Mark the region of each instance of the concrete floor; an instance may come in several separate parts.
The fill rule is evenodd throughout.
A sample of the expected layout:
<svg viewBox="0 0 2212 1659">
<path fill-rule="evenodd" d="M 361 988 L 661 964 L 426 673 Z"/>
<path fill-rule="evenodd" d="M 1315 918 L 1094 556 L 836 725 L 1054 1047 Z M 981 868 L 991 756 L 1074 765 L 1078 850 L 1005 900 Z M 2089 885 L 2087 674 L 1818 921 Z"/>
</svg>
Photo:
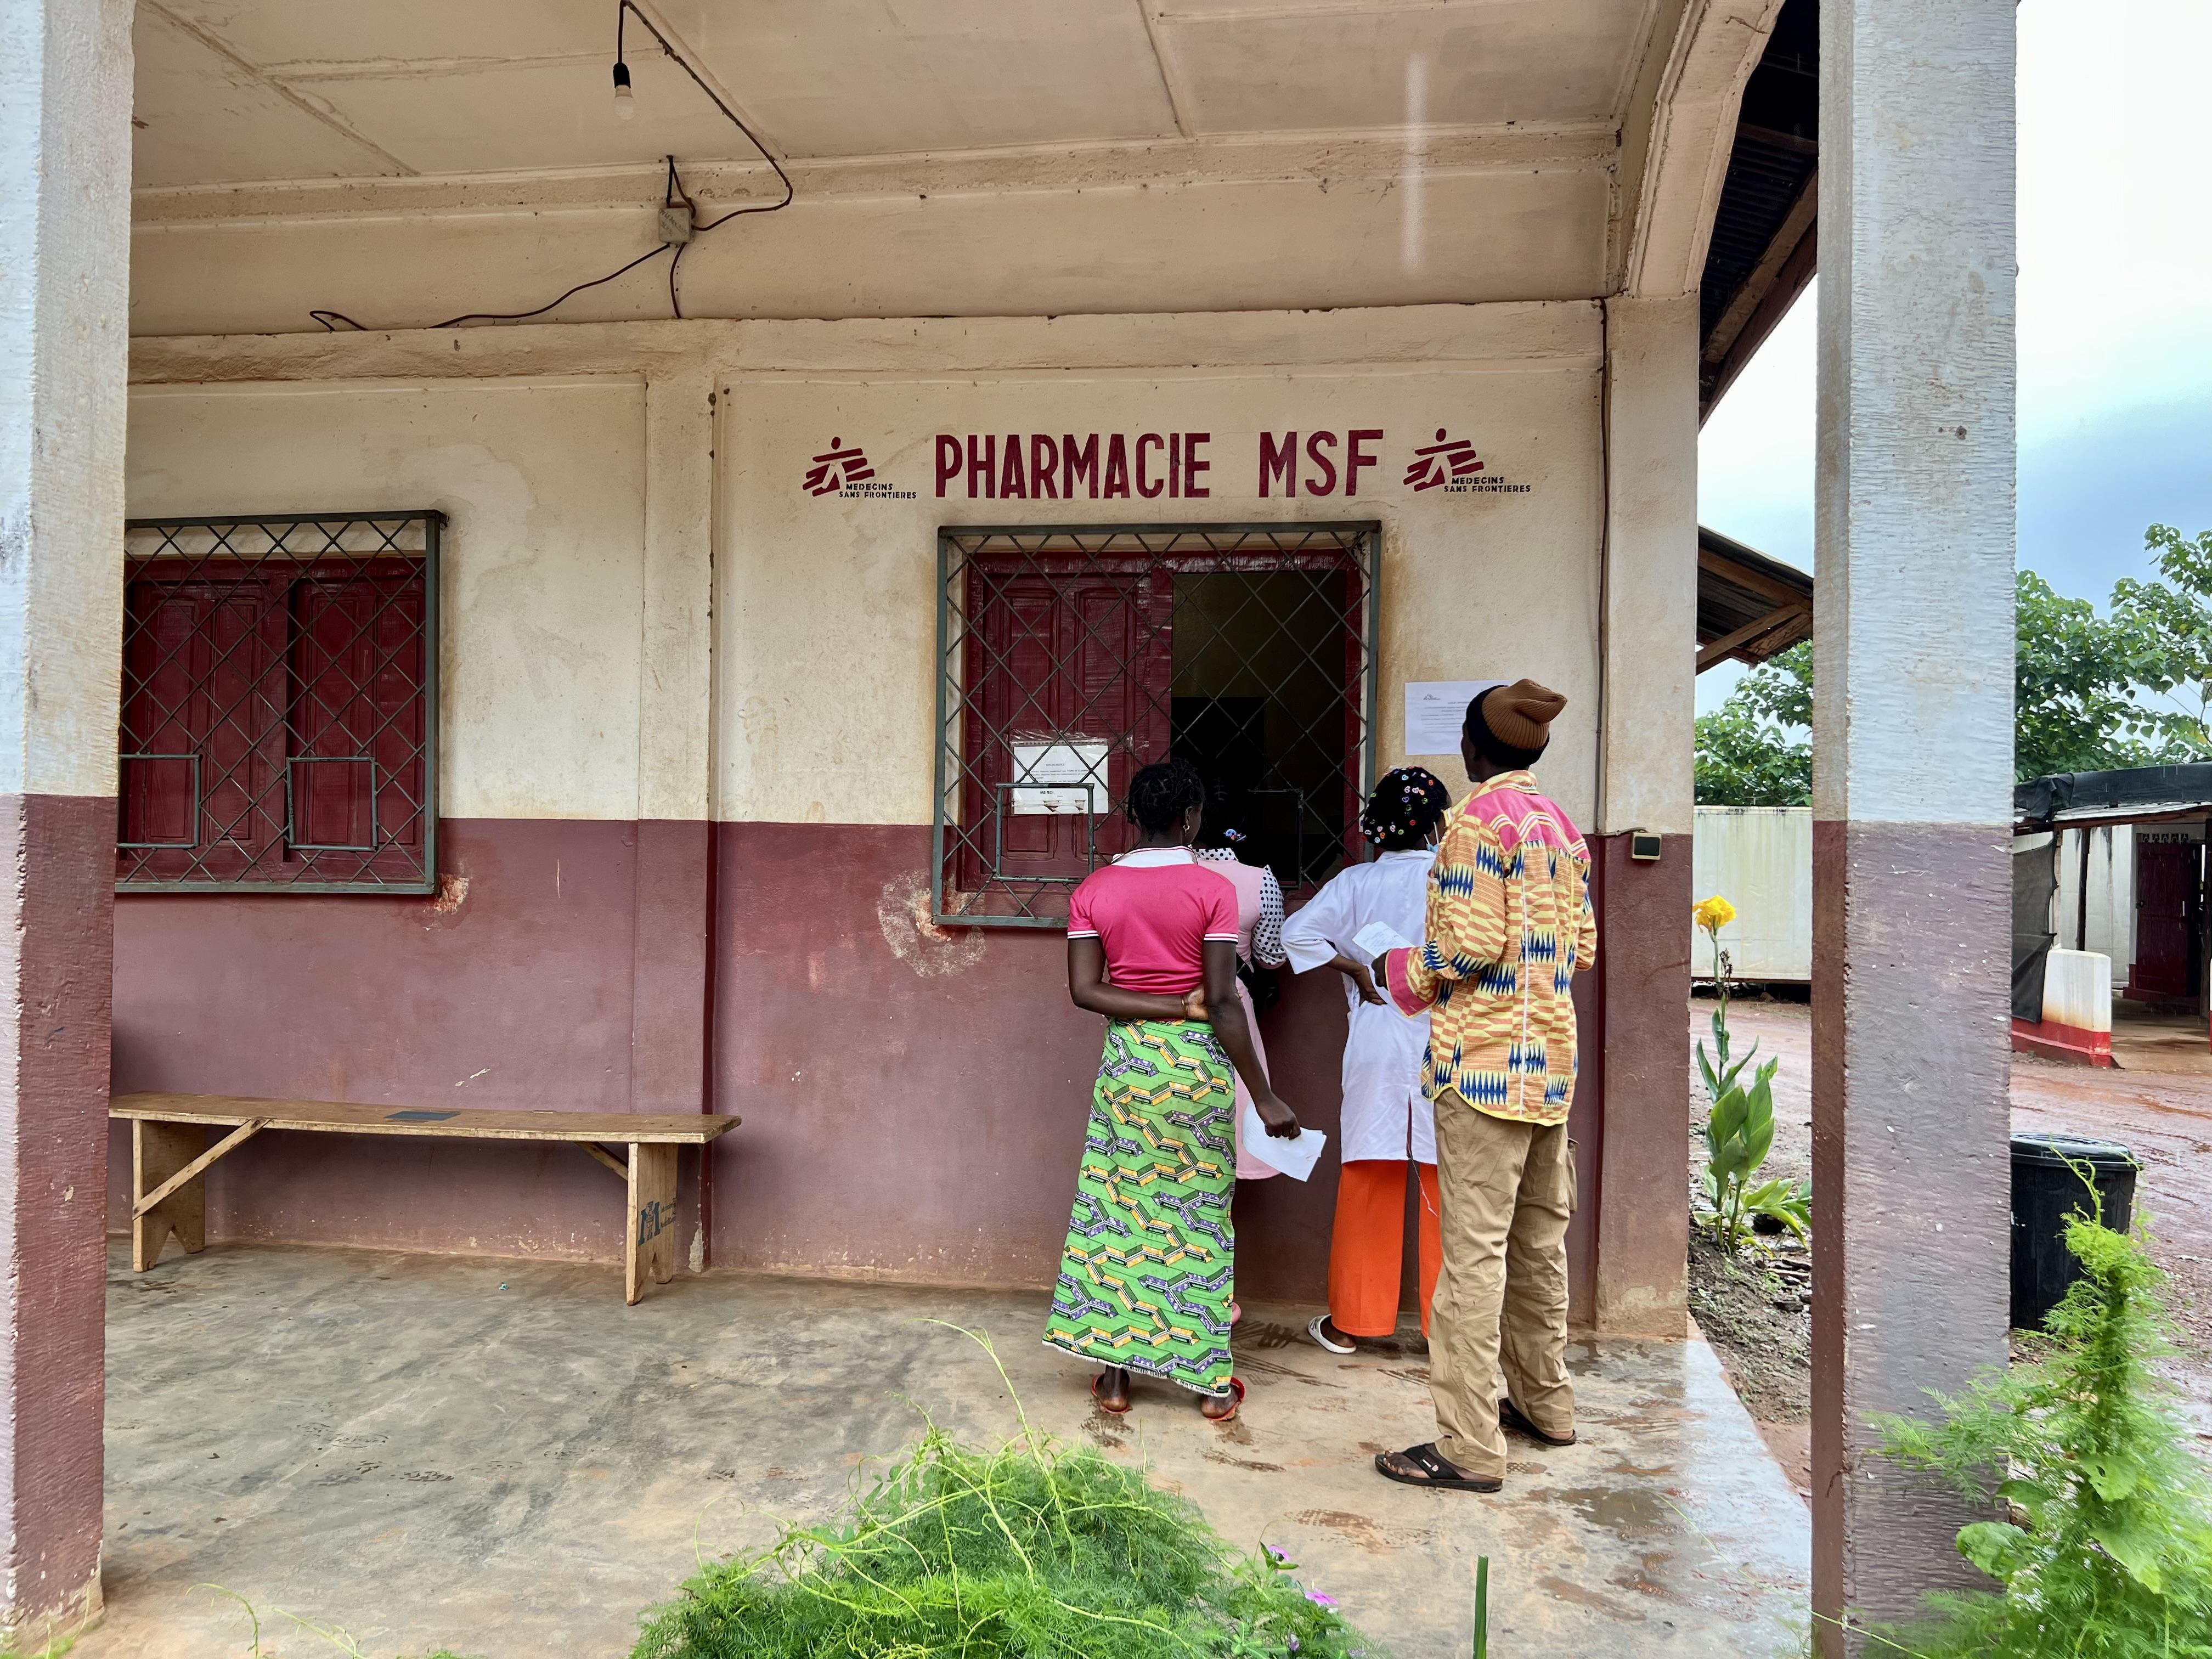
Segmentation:
<svg viewBox="0 0 2212 1659">
<path fill-rule="evenodd" d="M 1133 1416 L 1109 1420 L 1091 1408 L 1086 1373 L 1041 1347 L 1043 1297 L 723 1276 L 682 1279 L 626 1309 L 614 1268 L 231 1244 L 134 1276 L 120 1248 L 111 1263 L 106 1621 L 75 1650 L 80 1659 L 234 1659 L 250 1651 L 246 1616 L 219 1584 L 260 1609 L 266 1656 L 333 1653 L 279 1611 L 343 1627 L 374 1659 L 449 1647 L 488 1659 L 626 1655 L 641 1609 L 669 1595 L 696 1562 L 763 1539 L 769 1516 L 826 1518 L 850 1483 L 915 1432 L 918 1408 L 971 1438 L 1011 1434 L 1016 1418 L 985 1353 L 934 1318 L 989 1331 L 1037 1425 L 1148 1466 L 1244 1548 L 1265 1534 L 1398 1659 L 1465 1655 L 1475 1556 L 1492 1557 L 1493 1650 L 1505 1656 L 1794 1655 L 1803 1627 L 1809 1522 L 1702 1341 L 1577 1340 L 1583 1443 L 1561 1452 L 1522 1446 L 1502 1498 L 1418 1492 L 1376 1478 L 1370 1453 L 1432 1437 L 1424 1360 L 1413 1352 L 1339 1359 L 1304 1341 L 1298 1311 L 1252 1308 L 1240 1332 L 1238 1368 L 1252 1389 L 1240 1424 L 1213 1429 L 1180 1394 L 1142 1389 Z"/>
</svg>

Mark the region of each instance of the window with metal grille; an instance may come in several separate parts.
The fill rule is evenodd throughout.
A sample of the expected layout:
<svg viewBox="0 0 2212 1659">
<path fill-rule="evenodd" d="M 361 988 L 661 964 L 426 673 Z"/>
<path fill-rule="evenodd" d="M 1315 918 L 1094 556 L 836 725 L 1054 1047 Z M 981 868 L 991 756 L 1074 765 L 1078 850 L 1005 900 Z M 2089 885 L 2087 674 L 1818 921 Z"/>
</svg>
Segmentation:
<svg viewBox="0 0 2212 1659">
<path fill-rule="evenodd" d="M 443 516 L 434 511 L 317 516 L 130 521 L 126 526 L 118 878 L 120 891 L 428 892 L 435 890 L 438 553 Z"/>
<path fill-rule="evenodd" d="M 1133 833 L 1120 806 L 1138 768 L 1174 755 L 1194 762 L 1208 780 L 1208 830 L 1234 832 L 1240 858 L 1271 866 L 1287 891 L 1310 889 L 1363 852 L 1356 823 L 1373 775 L 1380 526 L 1377 523 L 1061 527 L 945 527 L 939 531 L 933 912 L 940 924 L 1062 927 L 1071 890 L 1090 871 L 1129 847 Z"/>
</svg>

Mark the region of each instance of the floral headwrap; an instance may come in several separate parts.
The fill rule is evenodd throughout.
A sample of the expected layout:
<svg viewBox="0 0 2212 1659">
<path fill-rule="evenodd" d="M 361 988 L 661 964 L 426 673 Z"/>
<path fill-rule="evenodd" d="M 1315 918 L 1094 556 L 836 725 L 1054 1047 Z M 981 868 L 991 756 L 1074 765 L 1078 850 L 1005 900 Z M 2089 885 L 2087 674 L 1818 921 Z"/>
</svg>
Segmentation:
<svg viewBox="0 0 2212 1659">
<path fill-rule="evenodd" d="M 1391 769 L 1376 785 L 1360 818 L 1361 833 L 1371 842 L 1417 846 L 1451 805 L 1448 790 L 1431 773 L 1420 767 L 1406 767 Z"/>
</svg>

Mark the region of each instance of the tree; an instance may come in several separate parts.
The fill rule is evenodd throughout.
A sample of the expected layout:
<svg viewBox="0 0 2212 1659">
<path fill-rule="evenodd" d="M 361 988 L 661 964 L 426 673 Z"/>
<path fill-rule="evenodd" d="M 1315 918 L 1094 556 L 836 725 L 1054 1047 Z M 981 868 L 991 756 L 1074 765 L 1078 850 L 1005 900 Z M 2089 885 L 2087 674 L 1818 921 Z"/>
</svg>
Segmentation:
<svg viewBox="0 0 2212 1659">
<path fill-rule="evenodd" d="M 2062 596 L 2033 570 L 2019 573 L 2016 590 L 2015 776 L 2023 780 L 2055 774 L 2212 758 L 2212 530 L 2191 537 L 2156 524 L 2146 534 L 2161 579 L 2117 582 L 2106 617 L 2090 601 Z M 1696 800 L 1706 805 L 1791 805 L 1810 803 L 1813 658 L 1808 641 L 1747 674 L 1719 710 L 1696 721 Z"/>
<path fill-rule="evenodd" d="M 2170 757 L 2158 716 L 2137 705 L 2130 694 L 2131 686 L 2154 682 L 2162 654 L 2145 640 L 2139 624 L 2124 617 L 2117 588 L 2112 619 L 2100 618 L 2090 601 L 2061 596 L 2033 571 L 2017 575 L 2014 775 L 2024 780 L 2056 774 L 2148 764 Z"/>
<path fill-rule="evenodd" d="M 1778 806 L 1809 805 L 1812 773 L 1810 735 L 1813 644 L 1807 640 L 1753 669 L 1735 687 L 1720 709 L 1695 721 L 1695 800 L 1703 805 Z"/>
<path fill-rule="evenodd" d="M 2154 550 L 2163 580 L 2144 582 L 2125 578 L 2115 585 L 2112 601 L 2112 626 L 2125 635 L 2135 654 L 2133 678 L 2172 706 L 2147 711 L 2140 726 L 2157 736 L 2160 760 L 2201 759 L 2212 752 L 2212 530 L 2202 531 L 2192 539 L 2167 526 L 2153 524 L 2146 533 L 2146 549 Z"/>
</svg>

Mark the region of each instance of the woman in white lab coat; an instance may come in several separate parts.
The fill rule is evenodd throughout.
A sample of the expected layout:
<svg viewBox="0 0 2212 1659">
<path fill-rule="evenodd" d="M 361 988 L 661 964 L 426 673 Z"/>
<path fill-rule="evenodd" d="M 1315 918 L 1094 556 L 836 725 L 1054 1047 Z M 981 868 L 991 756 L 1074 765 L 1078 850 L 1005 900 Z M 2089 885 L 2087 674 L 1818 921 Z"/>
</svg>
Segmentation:
<svg viewBox="0 0 2212 1659">
<path fill-rule="evenodd" d="M 1429 1016 L 1406 1017 L 1376 989 L 1369 965 L 1381 951 L 1358 938 L 1378 923 L 1406 945 L 1423 939 L 1428 881 L 1437 835 L 1451 800 L 1443 783 L 1422 768 L 1393 769 L 1377 785 L 1361 818 L 1361 830 L 1378 851 L 1373 861 L 1347 866 L 1284 926 L 1283 944 L 1294 972 L 1330 967 L 1344 975 L 1350 1019 L 1342 1065 L 1341 1170 L 1332 1241 L 1328 1313 L 1311 1321 L 1308 1334 L 1331 1352 L 1352 1353 L 1358 1338 L 1386 1338 L 1395 1331 L 1399 1311 L 1407 1181 L 1414 1175 L 1419 1186 L 1419 1249 L 1421 1327 L 1425 1335 L 1441 1254 L 1433 1115 L 1419 1082 L 1430 1027 Z"/>
</svg>

